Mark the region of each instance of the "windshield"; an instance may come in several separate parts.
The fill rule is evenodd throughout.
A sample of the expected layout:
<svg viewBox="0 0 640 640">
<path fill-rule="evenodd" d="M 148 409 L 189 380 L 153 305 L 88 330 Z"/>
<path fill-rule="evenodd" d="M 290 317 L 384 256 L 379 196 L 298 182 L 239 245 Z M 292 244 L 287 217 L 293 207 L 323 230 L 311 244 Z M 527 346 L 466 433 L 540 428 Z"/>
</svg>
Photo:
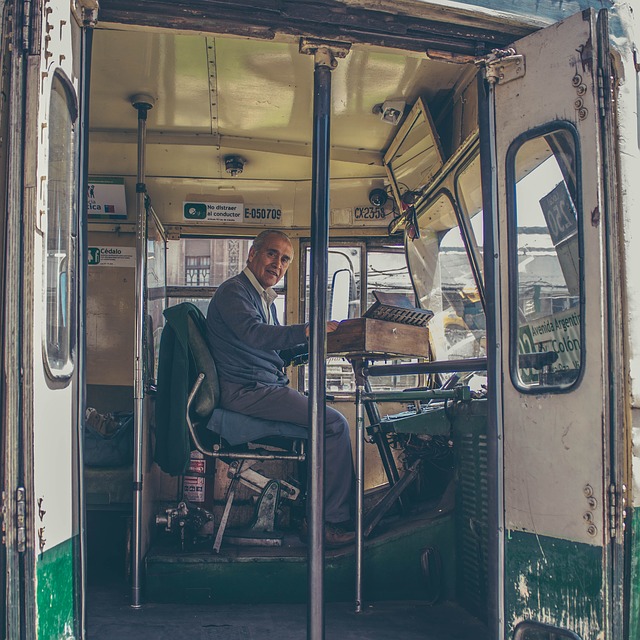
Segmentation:
<svg viewBox="0 0 640 640">
<path fill-rule="evenodd" d="M 486 325 L 484 312 L 474 273 L 458 222 L 452 199 L 449 193 L 443 192 L 433 200 L 420 214 L 418 219 L 419 233 L 414 239 L 407 237 L 407 256 L 420 307 L 433 310 L 434 316 L 429 323 L 433 353 L 436 360 L 449 360 L 480 357 L 485 355 L 486 339 Z"/>
</svg>

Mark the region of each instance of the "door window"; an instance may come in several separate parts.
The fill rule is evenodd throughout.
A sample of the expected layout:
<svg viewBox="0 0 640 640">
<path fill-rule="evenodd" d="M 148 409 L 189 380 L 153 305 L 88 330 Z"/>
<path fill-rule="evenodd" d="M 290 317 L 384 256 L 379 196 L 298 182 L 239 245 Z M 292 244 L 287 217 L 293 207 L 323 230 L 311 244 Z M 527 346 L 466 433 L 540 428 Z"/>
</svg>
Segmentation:
<svg viewBox="0 0 640 640">
<path fill-rule="evenodd" d="M 537 392 L 542 388 L 566 389 L 577 383 L 583 363 L 581 229 L 576 140 L 572 129 L 567 126 L 554 128 L 535 136 L 528 135 L 515 141 L 507 157 L 510 200 L 509 207 L 509 241 L 511 320 L 511 365 L 514 384 L 521 389 Z"/>
<path fill-rule="evenodd" d="M 49 113 L 49 128 L 46 258 L 46 325 L 45 348 L 46 360 L 49 372 L 53 377 L 68 377 L 73 369 L 75 292 L 76 230 L 77 193 L 76 158 L 76 138 L 75 125 L 77 114 L 75 95 L 70 84 L 57 72 L 53 77 Z"/>
</svg>

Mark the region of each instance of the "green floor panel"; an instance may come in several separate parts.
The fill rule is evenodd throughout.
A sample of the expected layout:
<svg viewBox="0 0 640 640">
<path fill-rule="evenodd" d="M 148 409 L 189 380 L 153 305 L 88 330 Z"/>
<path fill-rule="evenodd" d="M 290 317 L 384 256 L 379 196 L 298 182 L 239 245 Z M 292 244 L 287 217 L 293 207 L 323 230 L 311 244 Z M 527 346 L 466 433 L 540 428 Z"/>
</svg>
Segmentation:
<svg viewBox="0 0 640 640">
<path fill-rule="evenodd" d="M 181 554 L 169 549 L 154 549 L 146 558 L 146 599 L 151 602 L 277 603 L 288 602 L 305 602 L 307 595 L 306 549 L 303 545 L 254 553 L 228 547 L 219 556 L 208 551 Z M 365 549 L 363 591 L 365 600 L 372 601 L 402 599 L 431 599 L 435 589 L 425 578 L 422 568 L 422 554 L 426 548 L 436 548 L 443 560 L 440 590 L 444 598 L 451 598 L 455 591 L 454 541 L 453 518 L 448 515 L 411 523 L 368 542 Z M 327 551 L 325 570 L 325 596 L 328 601 L 347 601 L 355 599 L 355 561 L 354 546 L 342 551 Z"/>
</svg>

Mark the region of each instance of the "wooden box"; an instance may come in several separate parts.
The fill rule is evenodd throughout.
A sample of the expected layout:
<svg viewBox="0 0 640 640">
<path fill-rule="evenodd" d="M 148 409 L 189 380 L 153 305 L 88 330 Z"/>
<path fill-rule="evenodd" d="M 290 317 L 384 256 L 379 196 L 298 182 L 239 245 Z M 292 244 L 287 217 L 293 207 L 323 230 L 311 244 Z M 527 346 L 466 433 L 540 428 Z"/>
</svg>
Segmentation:
<svg viewBox="0 0 640 640">
<path fill-rule="evenodd" d="M 421 327 L 362 317 L 342 321 L 339 325 L 337 330 L 327 335 L 327 355 L 342 355 L 347 357 L 364 356 L 396 356 L 430 358 L 429 337 L 429 330 L 425 327 Z"/>
</svg>

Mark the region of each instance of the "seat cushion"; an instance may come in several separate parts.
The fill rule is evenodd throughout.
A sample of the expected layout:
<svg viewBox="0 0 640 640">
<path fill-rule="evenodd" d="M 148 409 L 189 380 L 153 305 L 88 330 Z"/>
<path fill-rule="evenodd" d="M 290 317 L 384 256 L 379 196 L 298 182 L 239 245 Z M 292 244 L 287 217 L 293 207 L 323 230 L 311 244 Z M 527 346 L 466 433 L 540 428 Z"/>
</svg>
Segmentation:
<svg viewBox="0 0 640 640">
<path fill-rule="evenodd" d="M 243 444 L 271 436 L 281 436 L 296 439 L 306 439 L 308 435 L 308 428 L 292 423 L 280 421 L 273 421 L 249 416 L 224 409 L 216 408 L 213 413 L 206 427 L 221 436 L 232 446 Z"/>
</svg>

